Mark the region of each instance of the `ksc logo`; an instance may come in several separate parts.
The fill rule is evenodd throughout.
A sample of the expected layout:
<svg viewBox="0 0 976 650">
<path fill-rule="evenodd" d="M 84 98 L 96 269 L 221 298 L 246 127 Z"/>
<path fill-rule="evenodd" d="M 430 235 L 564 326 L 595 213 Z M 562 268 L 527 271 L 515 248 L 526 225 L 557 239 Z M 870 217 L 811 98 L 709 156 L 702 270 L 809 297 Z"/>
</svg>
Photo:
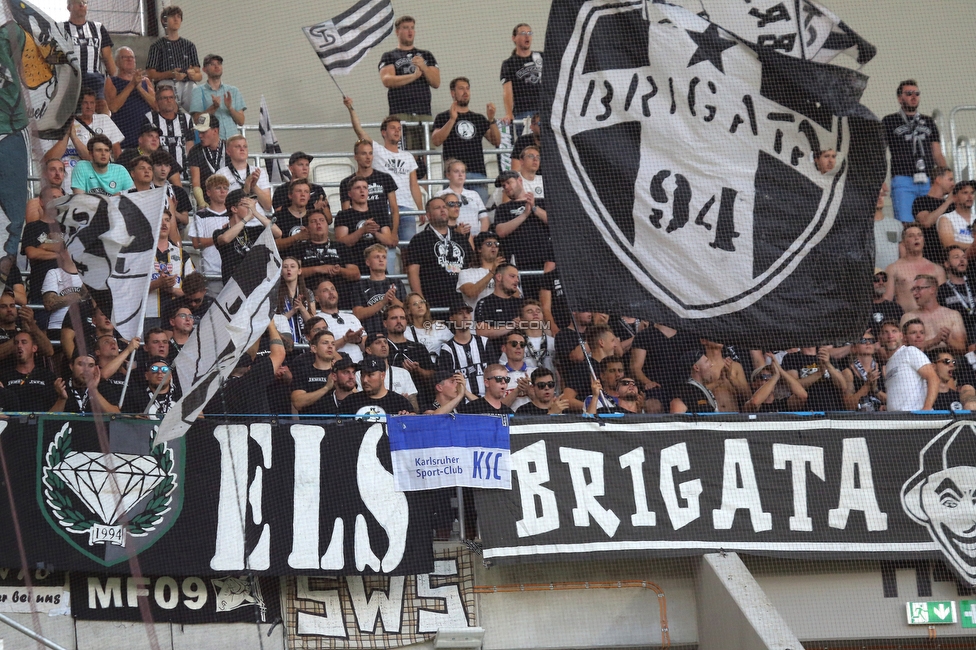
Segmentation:
<svg viewBox="0 0 976 650">
<path fill-rule="evenodd" d="M 647 291 L 682 318 L 708 318 L 737 312 L 753 304 L 780 285 L 830 232 L 842 202 L 850 169 L 848 158 L 852 137 L 848 120 L 797 94 L 795 84 L 778 77 L 763 57 L 714 24 L 679 7 L 647 2 L 648 21 L 641 18 L 644 1 L 624 3 L 595 1 L 582 4 L 562 59 L 550 120 L 564 169 L 582 206 L 615 256 Z M 833 173 L 821 174 L 814 165 L 812 153 L 835 148 L 839 161 Z"/>
</svg>

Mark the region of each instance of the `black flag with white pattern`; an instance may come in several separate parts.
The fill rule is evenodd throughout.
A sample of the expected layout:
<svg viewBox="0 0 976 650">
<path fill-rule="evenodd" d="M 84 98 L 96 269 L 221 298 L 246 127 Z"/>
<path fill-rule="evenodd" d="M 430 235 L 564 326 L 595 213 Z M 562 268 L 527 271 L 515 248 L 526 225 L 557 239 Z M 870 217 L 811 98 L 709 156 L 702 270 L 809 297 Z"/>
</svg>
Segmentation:
<svg viewBox="0 0 976 650">
<path fill-rule="evenodd" d="M 544 148 L 547 152 L 546 179 L 554 253 L 572 308 L 630 315 L 692 331 L 714 340 L 768 346 L 851 340 L 860 333 L 867 318 L 874 253 L 872 212 L 885 173 L 880 124 L 859 101 L 867 80 L 861 73 L 780 53 L 777 49 L 744 43 L 720 26 L 677 6 L 640 1 L 608 3 L 555 0 L 550 13 L 545 52 L 561 65 L 545 68 L 544 81 L 551 128 L 544 129 Z M 813 153 L 834 148 L 839 156 L 835 170 L 822 175 L 813 164 Z"/>
</svg>

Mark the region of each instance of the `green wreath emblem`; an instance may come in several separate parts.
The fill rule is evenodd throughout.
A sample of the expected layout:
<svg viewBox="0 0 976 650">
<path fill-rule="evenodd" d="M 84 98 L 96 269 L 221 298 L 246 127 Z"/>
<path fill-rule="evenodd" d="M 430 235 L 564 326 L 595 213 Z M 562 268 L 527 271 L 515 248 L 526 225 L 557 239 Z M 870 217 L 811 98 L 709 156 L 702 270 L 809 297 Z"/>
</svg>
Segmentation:
<svg viewBox="0 0 976 650">
<path fill-rule="evenodd" d="M 70 423 L 65 423 L 49 446 L 45 459 L 42 477 L 45 487 L 44 496 L 59 524 L 70 532 L 78 534 L 87 533 L 94 524 L 101 523 L 81 510 L 82 504 L 76 505 L 73 493 L 67 485 L 53 470 L 71 452 L 72 434 Z M 175 487 L 175 481 L 171 471 L 173 464 L 172 452 L 163 442 L 152 448 L 150 453 L 166 476 L 153 490 L 144 510 L 124 524 L 126 530 L 131 536 L 140 537 L 154 530 L 156 525 L 162 522 L 163 515 L 170 510 L 171 494 Z M 150 436 L 155 437 L 155 427 Z"/>
</svg>

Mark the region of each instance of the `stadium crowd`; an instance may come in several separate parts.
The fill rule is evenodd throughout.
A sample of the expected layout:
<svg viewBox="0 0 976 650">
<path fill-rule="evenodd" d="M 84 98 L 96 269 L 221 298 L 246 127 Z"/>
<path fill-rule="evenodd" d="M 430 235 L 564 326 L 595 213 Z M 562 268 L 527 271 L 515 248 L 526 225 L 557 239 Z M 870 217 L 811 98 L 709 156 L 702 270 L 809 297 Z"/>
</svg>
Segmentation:
<svg viewBox="0 0 976 650">
<path fill-rule="evenodd" d="M 483 115 L 473 109 L 471 81 L 461 76 L 449 82 L 452 105 L 435 115 L 429 91 L 442 85 L 434 54 L 414 46 L 416 22 L 407 15 L 396 20 L 397 47 L 382 56 L 378 76 L 388 91 L 389 113 L 374 136 L 363 128 L 351 98 L 344 99 L 357 139 L 353 148 L 357 170 L 338 186 L 339 205 L 330 206 L 329 190 L 309 181 L 312 156 L 298 150 L 287 159 L 291 181 L 272 188 L 267 169 L 250 163 L 247 139 L 238 133 L 247 109 L 243 94 L 223 80 L 224 59 L 213 53 L 199 61 L 195 45 L 178 34 L 184 17 L 179 7 L 167 6 L 160 17 L 166 34 L 153 44 L 143 70 L 129 47 L 115 49 L 105 28 L 86 19 L 87 3 L 69 0 L 70 24 L 86 74 L 78 112 L 59 139 L 45 141 L 40 193 L 29 203 L 21 247 L 27 266 L 12 270 L 0 303 L 0 406 L 7 411 L 164 413 L 182 392 L 171 365 L 201 317 L 263 229 L 270 226 L 283 259 L 276 317 L 207 408 L 212 413 L 610 413 L 957 410 L 976 405 L 976 300 L 971 279 L 973 182 L 955 183 L 940 150 L 937 124 L 919 111 L 919 84 L 909 80 L 898 86 L 899 111 L 883 119 L 891 158 L 894 215 L 905 224 L 900 259 L 873 276 L 872 316 L 860 338 L 845 345 L 750 351 L 623 314 L 571 313 L 551 250 L 539 134 L 543 53 L 532 50 L 533 28 L 521 23 L 512 30 L 513 51 L 501 67 L 502 112 L 489 102 Z M 47 205 L 67 192 L 109 195 L 166 187 L 169 201 L 157 247 L 144 339 L 122 340 L 111 321 L 111 297 L 84 287 Z M 409 153 L 424 146 L 423 129 L 404 122 L 431 122 L 431 142 L 443 151 L 444 190 L 427 197 L 417 181 L 428 175 L 425 159 Z M 501 127 L 515 135 L 510 168 L 488 180 L 483 143 L 501 145 Z M 835 151 L 815 152 L 816 169 L 829 174 L 836 162 Z"/>
</svg>

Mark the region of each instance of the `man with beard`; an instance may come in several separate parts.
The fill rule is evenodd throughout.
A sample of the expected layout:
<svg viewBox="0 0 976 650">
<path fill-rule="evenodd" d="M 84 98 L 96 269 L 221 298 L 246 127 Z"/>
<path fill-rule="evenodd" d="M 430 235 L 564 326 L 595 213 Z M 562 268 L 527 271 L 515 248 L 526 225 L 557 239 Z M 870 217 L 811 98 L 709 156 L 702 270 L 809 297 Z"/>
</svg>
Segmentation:
<svg viewBox="0 0 976 650">
<path fill-rule="evenodd" d="M 333 365 L 333 376 L 334 388 L 325 398 L 326 404 L 324 412 L 331 414 L 339 412 L 339 405 L 345 398 L 354 393 L 358 392 L 357 380 L 358 372 L 358 366 L 347 356 L 343 355 Z"/>
<path fill-rule="evenodd" d="M 99 388 L 101 378 L 100 369 L 91 354 L 78 354 L 70 363 L 71 377 L 67 383 L 59 377 L 54 380 L 54 387 L 58 397 L 50 411 L 55 412 L 78 413 L 117 413 L 121 410 L 117 405 L 113 404 L 100 393 Z"/>
<path fill-rule="evenodd" d="M 131 414 L 164 415 L 180 397 L 173 386 L 173 369 L 166 357 L 159 356 L 149 359 L 144 375 L 144 382 L 132 384 L 128 387 L 121 412 Z"/>
<path fill-rule="evenodd" d="M 929 275 L 917 275 L 913 284 L 912 293 L 918 306 L 916 310 L 906 312 L 901 319 L 903 329 L 907 322 L 917 319 L 923 323 L 926 332 L 929 336 L 918 346 L 924 351 L 946 346 L 957 353 L 965 353 L 967 348 L 966 332 L 960 313 L 939 305 L 937 298 L 938 287 L 936 277 Z"/>
<path fill-rule="evenodd" d="M 449 307 L 457 296 L 456 288 L 459 275 L 465 264 L 465 259 L 471 252 L 467 238 L 451 229 L 448 224 L 448 215 L 446 203 L 442 198 L 437 197 L 429 200 L 425 206 L 429 225 L 411 240 L 405 257 L 406 269 L 411 291 L 419 294 L 426 299 L 431 309 Z"/>
<path fill-rule="evenodd" d="M 891 356 L 903 344 L 903 335 L 898 321 L 885 321 L 880 328 L 879 335 L 879 344 L 877 354 L 879 362 L 885 364 Z"/>
<path fill-rule="evenodd" d="M 493 103 L 488 102 L 485 116 L 470 110 L 470 81 L 463 76 L 451 80 L 450 89 L 453 102 L 450 108 L 436 116 L 431 134 L 431 142 L 434 147 L 443 146 L 443 160 L 456 159 L 466 163 L 468 178 L 487 178 L 482 141 L 484 137 L 495 147 L 499 147 L 501 136 L 495 117 L 496 109 Z M 488 193 L 485 185 L 479 184 L 469 188 L 478 192 L 484 202 L 488 201 Z"/>
<path fill-rule="evenodd" d="M 904 311 L 896 301 L 886 299 L 888 278 L 888 274 L 876 266 L 873 277 L 873 296 L 869 326 L 874 330 L 875 336 L 879 334 L 881 325 L 886 321 L 900 321 Z"/>
<path fill-rule="evenodd" d="M 944 264 L 948 280 L 937 289 L 937 300 L 939 305 L 956 311 L 960 314 L 965 328 L 967 340 L 976 342 L 976 294 L 968 276 L 968 259 L 965 251 L 960 246 L 951 246 L 947 251 L 947 255 Z"/>
<path fill-rule="evenodd" d="M 430 390 L 426 389 L 434 375 L 434 366 L 426 346 L 421 343 L 407 339 L 405 335 L 407 323 L 404 307 L 400 306 L 389 306 L 383 316 L 382 328 L 386 333 L 386 337 L 388 348 L 388 358 L 391 365 L 408 371 L 423 396 L 429 398 Z"/>
<path fill-rule="evenodd" d="M 505 367 L 509 374 L 510 382 L 510 387 L 505 397 L 505 402 L 515 411 L 529 401 L 528 396 L 530 381 L 529 377 L 531 370 L 525 362 L 525 355 L 527 343 L 527 337 L 522 330 L 512 330 L 504 337 L 502 348 Z"/>
<path fill-rule="evenodd" d="M 132 179 L 125 167 L 111 162 L 112 143 L 106 135 L 96 134 L 89 139 L 87 145 L 91 160 L 81 160 L 73 169 L 71 186 L 74 194 L 97 194 L 105 196 L 117 195 L 130 189 L 133 185 Z"/>
<path fill-rule="evenodd" d="M 957 183 L 954 187 L 952 196 L 953 204 L 955 209 L 940 216 L 937 222 L 937 229 L 940 243 L 944 250 L 953 245 L 959 246 L 968 252 L 973 242 L 973 235 L 972 231 L 974 194 L 976 186 L 976 181 L 964 181 Z"/>
<path fill-rule="evenodd" d="M 495 274 L 495 287 L 492 293 L 479 301 L 474 315 L 478 333 L 490 340 L 488 351 L 491 360 L 497 360 L 501 352 L 501 339 L 515 327 L 520 318 L 522 300 L 519 296 L 519 285 L 520 281 L 518 269 L 514 265 L 503 263 L 497 267 Z"/>
<path fill-rule="evenodd" d="M 12 292 L 8 290 L 0 294 L 0 359 L 5 359 L 15 353 L 15 347 L 13 340 L 17 333 L 21 331 L 30 331 L 37 343 L 39 353 L 43 356 L 52 357 L 55 351 L 48 338 L 39 328 L 33 318 L 33 312 L 28 306 L 18 308 Z"/>
<path fill-rule="evenodd" d="M 531 384 L 529 390 L 529 402 L 519 407 L 516 411 L 516 415 L 559 415 L 569 408 L 569 403 L 561 397 L 555 395 L 556 381 L 552 371 L 545 367 L 541 367 L 534 370 L 531 375 Z"/>
<path fill-rule="evenodd" d="M 388 389 L 405 397 L 411 404 L 415 412 L 419 410 L 418 391 L 413 379 L 408 371 L 400 367 L 394 367 L 390 362 L 390 346 L 385 334 L 381 332 L 368 335 L 366 342 L 366 347 L 365 351 L 367 356 L 373 356 L 382 360 L 386 365 L 384 384 Z"/>
<path fill-rule="evenodd" d="M 33 334 L 25 330 L 16 334 L 14 338 L 15 351 L 11 366 L 9 360 L 0 371 L 0 383 L 15 393 L 23 411 L 40 412 L 48 411 L 58 398 L 54 388 L 55 376 L 50 370 L 35 363 L 35 355 L 38 349 Z"/>
<path fill-rule="evenodd" d="M 388 414 L 393 415 L 407 415 L 415 413 L 415 409 L 407 399 L 398 393 L 388 390 L 386 386 L 386 361 L 372 355 L 366 355 L 360 364 L 360 381 L 362 385 L 362 391 L 348 396 L 339 403 L 339 414 L 376 415 Z"/>
<path fill-rule="evenodd" d="M 314 298 L 318 311 L 316 316 L 323 318 L 327 325 L 329 331 L 336 335 L 336 347 L 338 352 L 346 354 L 356 362 L 362 359 L 363 353 L 361 347 L 365 331 L 361 323 L 351 311 L 339 309 L 339 297 L 335 286 L 330 280 L 321 280 L 314 290 Z"/>
</svg>

